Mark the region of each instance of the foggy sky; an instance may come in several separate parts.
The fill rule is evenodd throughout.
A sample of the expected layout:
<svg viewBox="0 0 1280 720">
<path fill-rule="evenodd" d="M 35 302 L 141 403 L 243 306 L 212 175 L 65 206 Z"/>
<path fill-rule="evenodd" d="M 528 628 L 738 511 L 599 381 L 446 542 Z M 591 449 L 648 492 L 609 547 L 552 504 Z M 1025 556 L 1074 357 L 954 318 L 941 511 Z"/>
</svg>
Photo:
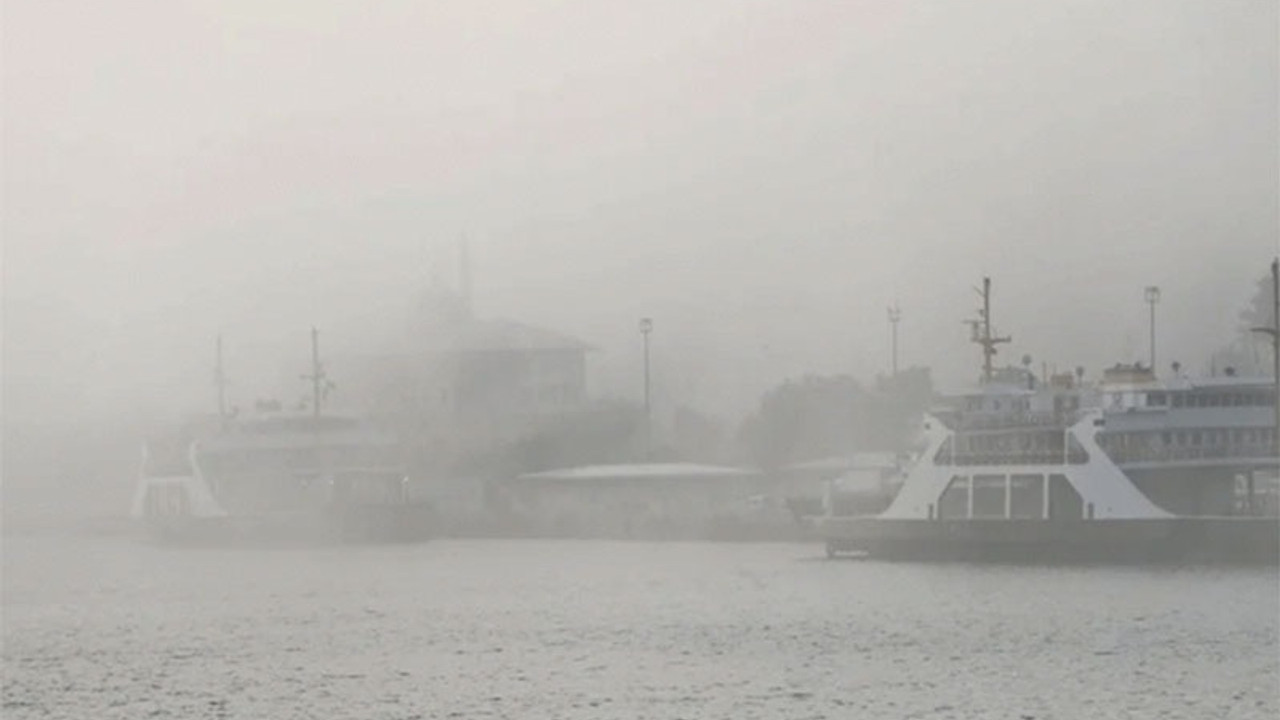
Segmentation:
<svg viewBox="0 0 1280 720">
<path fill-rule="evenodd" d="M 225 333 L 237 392 L 249 396 L 306 352 L 308 326 L 319 325 L 334 347 L 358 345 L 371 328 L 396 325 L 433 274 L 453 276 L 452 244 L 465 234 L 472 244 L 477 312 L 546 325 L 590 341 L 595 392 L 635 396 L 639 345 L 635 319 L 651 315 L 664 393 L 716 412 L 740 413 L 766 385 L 802 371 L 852 372 L 865 381 L 888 367 L 887 304 L 900 304 L 903 363 L 932 365 L 943 383 L 971 379 L 979 364 L 965 327 L 982 273 L 996 281 L 995 322 L 1015 340 L 1009 352 L 1064 367 L 1146 359 L 1145 285 L 1161 285 L 1160 356 L 1202 370 L 1213 347 L 1230 339 L 1240 310 L 1276 250 L 1279 223 L 1277 3 L 1259 1 L 989 2 L 444 2 L 67 2 L 12 0 L 3 5 L 4 412 L 10 420 L 185 408 L 208 403 L 212 337 Z"/>
</svg>

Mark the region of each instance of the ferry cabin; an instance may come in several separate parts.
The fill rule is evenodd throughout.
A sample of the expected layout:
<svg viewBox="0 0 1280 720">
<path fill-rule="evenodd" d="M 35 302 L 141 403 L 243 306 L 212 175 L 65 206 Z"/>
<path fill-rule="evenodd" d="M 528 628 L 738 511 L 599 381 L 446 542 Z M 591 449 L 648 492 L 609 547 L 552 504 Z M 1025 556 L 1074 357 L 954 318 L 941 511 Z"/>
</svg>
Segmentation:
<svg viewBox="0 0 1280 720">
<path fill-rule="evenodd" d="M 1048 384 L 1038 384 L 1035 377 L 1023 368 L 1006 368 L 998 371 L 980 391 L 951 396 L 944 407 L 934 409 L 926 431 L 936 438 L 930 453 L 922 460 L 930 466 L 924 473 L 937 479 L 924 484 L 941 491 L 934 498 L 924 497 L 913 503 L 898 503 L 895 511 L 920 514 L 932 519 L 1083 519 L 1115 509 L 1086 501 L 1069 477 L 1085 476 L 1085 467 L 1106 459 L 1095 445 L 1091 451 L 1081 439 L 1077 425 L 1097 401 L 1091 390 L 1080 385 L 1077 378 L 1067 375 L 1054 376 Z M 1142 507 L 1148 503 L 1137 498 L 1128 498 Z M 927 508 L 907 509 L 926 502 Z M 1098 429 L 1090 423 L 1090 436 Z"/>
<path fill-rule="evenodd" d="M 1276 510 L 1276 470 L 1278 461 L 1274 408 L 1277 392 L 1270 378 L 1242 378 L 1230 373 L 1223 377 L 1158 381 L 1149 370 L 1120 367 L 1108 371 L 1102 386 L 1101 399 L 1106 428 L 1099 436 L 1099 445 L 1145 494 L 1166 510 L 1183 515 L 1273 514 Z"/>
<path fill-rule="evenodd" d="M 335 504 L 400 504 L 406 501 L 407 484 L 404 469 L 399 461 L 397 444 L 352 419 L 339 417 L 285 417 L 263 419 L 197 446 L 197 459 L 219 501 L 233 514 L 276 511 Z"/>
</svg>

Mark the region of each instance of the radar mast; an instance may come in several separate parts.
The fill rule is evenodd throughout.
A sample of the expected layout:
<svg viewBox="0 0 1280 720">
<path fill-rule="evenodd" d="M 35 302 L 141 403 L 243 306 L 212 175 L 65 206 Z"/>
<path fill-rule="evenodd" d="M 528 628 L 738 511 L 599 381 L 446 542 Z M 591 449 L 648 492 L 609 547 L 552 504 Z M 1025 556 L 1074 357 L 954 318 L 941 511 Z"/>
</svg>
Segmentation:
<svg viewBox="0 0 1280 720">
<path fill-rule="evenodd" d="M 978 311 L 978 319 L 966 321 L 971 327 L 971 341 L 981 346 L 983 355 L 983 373 L 982 380 L 984 384 L 992 381 L 993 371 L 993 359 L 997 352 L 997 345 L 1011 342 L 1011 336 L 1000 337 L 995 335 L 992 327 L 990 313 L 990 301 L 991 281 L 989 277 L 983 277 L 982 288 L 975 288 L 982 301 L 982 306 Z"/>
</svg>

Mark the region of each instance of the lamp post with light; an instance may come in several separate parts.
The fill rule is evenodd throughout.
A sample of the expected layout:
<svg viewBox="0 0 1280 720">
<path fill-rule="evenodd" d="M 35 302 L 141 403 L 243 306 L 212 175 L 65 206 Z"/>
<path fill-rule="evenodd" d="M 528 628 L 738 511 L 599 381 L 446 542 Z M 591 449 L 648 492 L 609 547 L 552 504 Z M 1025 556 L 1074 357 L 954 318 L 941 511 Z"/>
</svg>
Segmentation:
<svg viewBox="0 0 1280 720">
<path fill-rule="evenodd" d="M 896 304 L 888 308 L 888 320 L 891 326 L 891 366 L 892 376 L 896 377 L 898 373 L 898 324 L 901 319 L 901 312 Z"/>
<path fill-rule="evenodd" d="M 1156 371 L 1156 356 L 1155 311 L 1156 305 L 1160 300 L 1161 292 L 1159 286 L 1147 286 L 1144 292 L 1144 298 L 1149 306 L 1149 332 L 1150 352 L 1149 359 L 1150 367 L 1153 373 Z"/>
<path fill-rule="evenodd" d="M 1280 451 L 1280 257 L 1272 262 L 1271 267 L 1272 293 L 1272 324 L 1268 327 L 1254 327 L 1251 331 L 1267 335 L 1272 339 L 1273 359 L 1273 381 L 1276 391 L 1274 406 L 1275 411 L 1274 428 L 1276 448 Z"/>
<path fill-rule="evenodd" d="M 652 460 L 652 448 L 653 444 L 650 369 L 650 335 L 653 329 L 653 322 L 651 318 L 645 317 L 640 319 L 638 327 L 643 339 L 643 397 L 645 420 L 645 450 L 646 460 Z"/>
</svg>

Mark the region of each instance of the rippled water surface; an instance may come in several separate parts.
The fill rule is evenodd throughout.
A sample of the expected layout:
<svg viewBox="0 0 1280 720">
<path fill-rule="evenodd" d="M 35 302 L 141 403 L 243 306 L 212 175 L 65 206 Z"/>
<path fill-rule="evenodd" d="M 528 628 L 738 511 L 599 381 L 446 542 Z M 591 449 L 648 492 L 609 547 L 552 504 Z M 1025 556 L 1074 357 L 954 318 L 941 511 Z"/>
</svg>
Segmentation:
<svg viewBox="0 0 1280 720">
<path fill-rule="evenodd" d="M 795 545 L 636 544 L 591 542 L 443 541 L 419 546 L 309 550 L 178 550 L 145 546 L 120 538 L 16 537 L 3 542 L 3 718 L 205 717 L 286 718 L 894 718 L 921 717 L 1044 718 L 1142 717 L 1247 718 L 1280 716 L 1280 588 L 1275 570 L 973 567 L 820 561 L 818 548 Z"/>
</svg>

